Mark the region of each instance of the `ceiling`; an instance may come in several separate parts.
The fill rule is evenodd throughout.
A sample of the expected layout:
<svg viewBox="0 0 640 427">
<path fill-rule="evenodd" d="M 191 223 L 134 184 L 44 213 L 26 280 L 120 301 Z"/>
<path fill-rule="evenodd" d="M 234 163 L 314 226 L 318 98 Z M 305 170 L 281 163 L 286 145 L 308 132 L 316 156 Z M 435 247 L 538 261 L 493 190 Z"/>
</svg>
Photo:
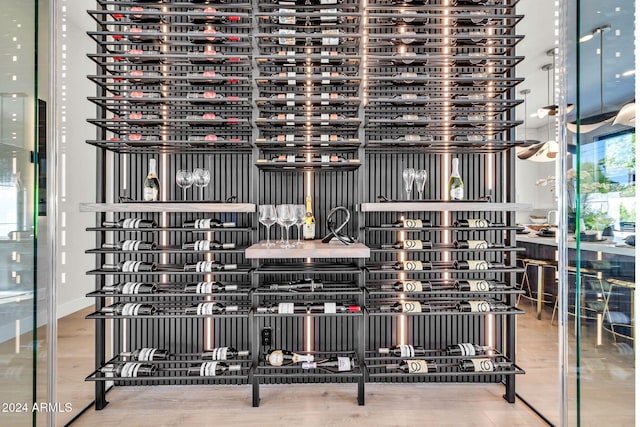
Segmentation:
<svg viewBox="0 0 640 427">
<path fill-rule="evenodd" d="M 571 42 L 568 51 L 569 63 L 567 68 L 569 81 L 568 100 L 570 104 L 578 102 L 576 81 L 577 71 L 580 70 L 580 106 L 581 116 L 585 117 L 600 112 L 600 73 L 599 36 L 578 45 L 581 55 L 579 68 L 576 62 L 576 33 L 582 36 L 592 33 L 593 29 L 606 24 L 611 25 L 611 30 L 603 34 L 603 67 L 604 111 L 618 110 L 624 103 L 634 100 L 635 86 L 635 75 L 624 77 L 623 72 L 635 69 L 634 44 L 634 14 L 635 2 L 630 0 L 581 0 L 581 13 L 578 33 L 577 28 L 578 19 L 569 19 L 569 25 L 566 31 Z M 540 68 L 552 62 L 552 57 L 547 56 L 546 52 L 556 46 L 555 13 L 555 0 L 520 0 L 517 6 L 517 13 L 526 16 L 517 27 L 517 33 L 525 35 L 525 39 L 518 46 L 517 54 L 526 58 L 518 67 L 517 75 L 525 78 L 525 82 L 520 85 L 517 90 L 530 89 L 531 93 L 527 97 L 527 128 L 538 128 L 547 125 L 547 120 L 529 116 L 539 108 L 554 103 L 548 102 L 547 73 Z M 524 120 L 524 106 L 520 106 L 517 111 L 517 119 Z M 576 17 L 575 4 L 569 14 Z"/>
</svg>

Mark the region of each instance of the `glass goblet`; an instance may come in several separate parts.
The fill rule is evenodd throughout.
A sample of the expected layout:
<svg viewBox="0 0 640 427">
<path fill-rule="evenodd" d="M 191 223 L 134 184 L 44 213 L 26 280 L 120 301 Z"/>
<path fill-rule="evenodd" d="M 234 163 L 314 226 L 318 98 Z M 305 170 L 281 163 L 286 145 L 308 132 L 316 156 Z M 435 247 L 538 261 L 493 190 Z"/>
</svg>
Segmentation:
<svg viewBox="0 0 640 427">
<path fill-rule="evenodd" d="M 424 170 L 417 170 L 415 176 L 415 186 L 418 193 L 418 199 L 422 201 L 424 188 L 427 180 L 427 171 L 423 169 Z"/>
<path fill-rule="evenodd" d="M 295 245 L 302 245 L 301 238 L 301 228 L 304 224 L 306 219 L 306 212 L 305 205 L 293 205 L 296 221 L 295 225 L 297 226 L 298 232 L 298 239 Z"/>
<path fill-rule="evenodd" d="M 416 175 L 415 169 L 411 168 L 407 168 L 403 170 L 404 189 L 407 194 L 407 200 L 410 200 L 413 184 L 415 177 L 415 173 Z"/>
<path fill-rule="evenodd" d="M 191 187 L 194 182 L 194 178 L 193 173 L 189 170 L 184 170 L 182 169 L 177 171 L 176 176 L 176 183 L 183 191 L 183 200 L 187 201 L 186 200 L 186 195 L 187 189 Z"/>
<path fill-rule="evenodd" d="M 277 215 L 279 223 L 285 227 L 285 243 L 280 247 L 287 248 L 291 248 L 295 245 L 289 244 L 289 231 L 290 227 L 296 223 L 295 210 L 292 205 L 280 205 L 276 206 Z"/>
<path fill-rule="evenodd" d="M 276 223 L 277 218 L 275 206 L 273 205 L 260 205 L 259 208 L 259 222 L 267 227 L 267 242 L 262 245 L 268 247 L 276 245 L 270 242 L 270 229 L 272 225 Z"/>
<path fill-rule="evenodd" d="M 204 200 L 204 187 L 208 185 L 210 181 L 210 173 L 208 170 L 201 168 L 196 168 L 193 172 L 194 181 L 194 185 L 200 188 L 200 200 Z"/>
</svg>

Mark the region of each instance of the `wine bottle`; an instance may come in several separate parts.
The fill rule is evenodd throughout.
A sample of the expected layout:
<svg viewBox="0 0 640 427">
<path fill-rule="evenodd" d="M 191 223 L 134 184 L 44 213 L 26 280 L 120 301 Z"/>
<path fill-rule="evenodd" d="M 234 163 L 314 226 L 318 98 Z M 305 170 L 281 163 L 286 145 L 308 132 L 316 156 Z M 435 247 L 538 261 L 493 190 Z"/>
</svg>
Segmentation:
<svg viewBox="0 0 640 427">
<path fill-rule="evenodd" d="M 403 220 L 399 220 L 392 224 L 382 224 L 381 227 L 388 228 L 395 228 L 418 229 L 425 228 L 431 226 L 431 221 L 423 219 L 407 219 Z"/>
<path fill-rule="evenodd" d="M 222 264 L 215 261 L 197 261 L 199 262 L 185 264 L 183 270 L 189 272 L 209 272 L 220 271 L 237 270 L 237 264 Z"/>
<path fill-rule="evenodd" d="M 355 360 L 349 357 L 330 357 L 319 361 L 303 362 L 301 367 L 305 370 L 316 369 L 320 368 L 335 373 L 344 372 L 348 372 L 352 371 L 356 366 Z"/>
<path fill-rule="evenodd" d="M 227 15 L 219 14 L 217 9 L 213 7 L 206 7 L 203 9 L 190 9 L 189 12 L 190 21 L 195 24 L 233 24 L 241 22 L 241 17 L 237 15 Z"/>
<path fill-rule="evenodd" d="M 134 6 L 130 8 L 130 12 L 146 12 L 144 13 L 133 13 L 129 14 L 129 18 L 132 22 L 150 24 L 155 23 L 159 23 L 163 21 L 163 16 L 159 14 L 157 9 L 153 8 L 146 8 Z"/>
<path fill-rule="evenodd" d="M 455 269 L 462 270 L 483 270 L 504 268 L 506 266 L 502 263 L 497 263 L 491 262 L 484 260 L 455 260 L 453 264 Z"/>
<path fill-rule="evenodd" d="M 432 247 L 432 243 L 430 241 L 420 240 L 403 240 L 405 241 L 400 241 L 393 244 L 384 244 L 380 247 L 384 248 L 388 248 L 410 250 L 418 250 L 430 248 Z"/>
<path fill-rule="evenodd" d="M 301 291 L 313 291 L 323 288 L 323 283 L 319 280 L 317 281 L 313 279 L 301 279 L 301 280 L 280 284 L 270 284 L 267 289 L 276 290 Z"/>
<path fill-rule="evenodd" d="M 153 228 L 157 227 L 157 223 L 152 220 L 141 219 L 131 218 L 126 218 L 116 221 L 103 221 L 103 227 L 109 227 L 127 229 Z"/>
<path fill-rule="evenodd" d="M 120 355 L 121 357 L 126 358 L 133 361 L 156 361 L 167 360 L 171 354 L 166 350 L 155 348 L 141 348 L 130 352 L 121 352 Z"/>
<path fill-rule="evenodd" d="M 194 365 L 188 368 L 188 376 L 212 377 L 220 375 L 226 372 L 233 372 L 241 370 L 241 365 L 228 365 L 224 363 L 216 361 L 211 362 L 205 362 L 200 364 Z"/>
<path fill-rule="evenodd" d="M 273 3 L 283 6 L 296 6 L 294 5 L 303 6 L 312 6 L 323 5 L 338 4 L 342 4 L 344 0 L 272 0 Z"/>
<path fill-rule="evenodd" d="M 455 240 L 453 244 L 454 248 L 467 249 L 477 249 L 498 248 L 502 248 L 505 246 L 501 244 L 496 244 L 490 243 L 485 240 Z"/>
<path fill-rule="evenodd" d="M 269 352 L 266 356 L 265 359 L 268 364 L 272 366 L 284 366 L 304 362 L 314 362 L 314 355 L 305 355 L 293 352 L 286 350 L 278 349 Z"/>
<path fill-rule="evenodd" d="M 456 227 L 467 228 L 481 228 L 500 227 L 505 225 L 501 223 L 493 223 L 485 219 L 471 218 L 460 220 L 455 220 L 453 224 L 455 228 Z"/>
<path fill-rule="evenodd" d="M 123 261 L 116 264 L 105 264 L 101 267 L 104 270 L 122 272 L 128 272 L 132 273 L 139 272 L 152 272 L 157 270 L 157 266 L 155 263 L 127 260 L 128 261 Z"/>
<path fill-rule="evenodd" d="M 437 371 L 437 365 L 435 361 L 423 360 L 419 360 L 414 359 L 410 360 L 403 360 L 400 364 L 396 365 L 386 365 L 386 370 L 399 370 L 405 373 L 410 374 L 421 374 L 432 373 Z"/>
<path fill-rule="evenodd" d="M 399 345 L 388 348 L 379 348 L 378 351 L 381 354 L 389 354 L 396 357 L 409 357 L 424 356 L 427 352 L 424 348 L 420 346 L 406 345 Z"/>
<path fill-rule="evenodd" d="M 156 165 L 156 159 L 149 159 L 149 169 L 147 177 L 144 181 L 143 190 L 143 201 L 157 201 L 159 196 L 160 188 L 160 183 L 157 176 Z"/>
<path fill-rule="evenodd" d="M 329 314 L 361 312 L 361 307 L 356 305 L 346 305 L 329 302 L 324 303 L 314 304 L 308 304 L 280 303 L 269 306 L 256 308 L 258 313 L 292 314 L 297 313 L 324 313 Z"/>
<path fill-rule="evenodd" d="M 212 351 L 207 351 L 201 354 L 201 358 L 205 360 L 225 360 L 234 359 L 238 357 L 244 357 L 249 356 L 249 351 L 239 351 L 232 347 L 220 347 L 210 350 Z"/>
<path fill-rule="evenodd" d="M 184 293 L 208 294 L 220 292 L 225 291 L 234 291 L 238 289 L 237 285 L 224 285 L 219 282 L 211 282 L 203 281 L 201 282 L 186 284 L 184 288 Z"/>
<path fill-rule="evenodd" d="M 391 285 L 383 284 L 380 289 L 392 289 L 397 291 L 406 292 L 419 292 L 428 291 L 432 290 L 432 286 L 430 282 L 427 281 L 425 282 L 410 280 L 396 282 Z"/>
<path fill-rule="evenodd" d="M 232 228 L 236 227 L 236 222 L 221 222 L 220 220 L 212 218 L 208 219 L 197 219 L 189 221 L 185 221 L 183 224 L 183 228 L 207 229 L 216 228 Z"/>
<path fill-rule="evenodd" d="M 121 284 L 113 285 L 103 286 L 102 291 L 106 293 L 110 293 L 126 295 L 148 294 L 152 294 L 156 293 L 158 288 L 157 284 L 153 283 L 133 282 L 126 282 Z"/>
<path fill-rule="evenodd" d="M 380 311 L 385 312 L 415 313 L 428 312 L 432 311 L 431 305 L 417 301 L 403 301 L 401 302 L 397 302 L 392 305 L 380 305 Z"/>
<path fill-rule="evenodd" d="M 459 172 L 459 159 L 455 158 L 452 161 L 452 171 L 450 176 L 448 185 L 449 193 L 450 200 L 464 200 L 464 184 Z"/>
<path fill-rule="evenodd" d="M 216 249 L 233 249 L 236 247 L 235 243 L 221 243 L 216 241 L 204 240 L 196 240 L 195 242 L 183 243 L 182 248 L 183 250 L 202 251 L 208 251 Z"/>
<path fill-rule="evenodd" d="M 459 365 L 460 370 L 463 372 L 492 372 L 504 370 L 508 370 L 513 368 L 513 364 L 510 362 L 499 362 L 492 359 L 486 358 L 480 358 L 478 359 L 474 359 L 462 360 Z"/>
<path fill-rule="evenodd" d="M 229 312 L 238 312 L 238 306 L 234 305 L 229 305 L 225 306 L 217 302 L 203 302 L 193 306 L 185 308 L 185 315 L 202 315 L 207 316 Z"/>
<path fill-rule="evenodd" d="M 119 316 L 137 316 L 154 315 L 157 311 L 156 307 L 148 304 L 134 303 L 118 303 L 102 308 L 100 312 L 107 314 L 113 314 Z"/>
<path fill-rule="evenodd" d="M 507 311 L 511 308 L 505 304 L 501 302 L 493 301 L 476 300 L 472 301 L 466 301 L 460 302 L 456 304 L 456 309 L 461 312 L 498 312 Z"/>
<path fill-rule="evenodd" d="M 504 283 L 499 283 L 492 280 L 472 279 L 468 279 L 466 280 L 457 280 L 454 284 L 455 288 L 461 291 L 472 292 L 484 292 L 508 289 L 508 285 Z"/>
<path fill-rule="evenodd" d="M 149 377 L 154 375 L 158 369 L 156 365 L 130 362 L 121 364 L 107 365 L 100 369 L 101 372 L 107 374 L 111 374 L 115 377 L 126 378 Z"/>
<path fill-rule="evenodd" d="M 447 355 L 454 356 L 468 356 L 485 355 L 489 353 L 495 352 L 495 348 L 491 346 L 480 346 L 475 344 L 469 343 L 461 343 L 447 346 L 445 350 Z"/>
<path fill-rule="evenodd" d="M 426 261 L 412 260 L 414 261 L 407 261 L 399 262 L 392 264 L 384 264 L 379 267 L 383 270 L 392 270 L 411 271 L 418 271 L 429 270 L 433 267 L 430 262 Z"/>
<path fill-rule="evenodd" d="M 148 242 L 137 240 L 124 240 L 117 243 L 103 243 L 102 246 L 103 249 L 112 249 L 124 251 L 138 251 L 153 250 L 157 248 L 156 242 Z"/>
<path fill-rule="evenodd" d="M 306 203 L 305 221 L 303 225 L 303 238 L 306 240 L 311 240 L 315 239 L 316 231 L 315 232 L 316 225 L 316 221 L 312 209 L 312 195 L 307 195 L 305 199 Z"/>
</svg>

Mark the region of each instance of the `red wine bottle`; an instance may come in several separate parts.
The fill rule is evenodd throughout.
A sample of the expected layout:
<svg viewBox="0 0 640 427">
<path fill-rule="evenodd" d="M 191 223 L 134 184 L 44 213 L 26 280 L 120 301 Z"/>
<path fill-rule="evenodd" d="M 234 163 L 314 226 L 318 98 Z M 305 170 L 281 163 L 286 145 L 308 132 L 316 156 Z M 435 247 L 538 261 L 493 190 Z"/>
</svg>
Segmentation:
<svg viewBox="0 0 640 427">
<path fill-rule="evenodd" d="M 202 352 L 201 358 L 205 360 L 226 360 L 249 356 L 249 351 L 239 351 L 232 347 L 220 347 L 212 349 L 211 351 Z"/>
<path fill-rule="evenodd" d="M 216 302 L 202 302 L 190 307 L 185 308 L 184 313 L 187 315 L 199 315 L 210 316 L 212 315 L 238 311 L 238 305 L 228 305 L 226 306 L 220 303 Z"/>
<path fill-rule="evenodd" d="M 507 311 L 511 308 L 505 304 L 501 302 L 494 301 L 476 300 L 466 301 L 460 302 L 456 304 L 456 309 L 461 312 L 483 313 L 490 312 L 500 312 Z"/>
<path fill-rule="evenodd" d="M 169 359 L 170 353 L 166 350 L 155 348 L 141 348 L 135 350 L 131 352 L 121 352 L 120 355 L 122 357 L 132 361 L 161 361 Z"/>
<path fill-rule="evenodd" d="M 184 288 L 185 293 L 205 294 L 209 294 L 216 293 L 226 291 L 234 291 L 238 289 L 237 285 L 225 285 L 219 282 L 213 282 L 201 281 L 201 282 L 186 284 Z"/>
<path fill-rule="evenodd" d="M 188 368 L 188 376 L 212 377 L 221 375 L 227 372 L 236 372 L 241 370 L 241 365 L 228 365 L 224 363 L 216 361 L 211 362 L 205 362 L 200 364 L 194 365 Z"/>
<path fill-rule="evenodd" d="M 428 291 L 432 290 L 432 284 L 428 281 L 424 281 L 406 280 L 404 281 L 400 281 L 390 285 L 384 283 L 381 287 L 382 290 L 391 289 L 396 291 L 407 292 L 419 292 Z"/>
<path fill-rule="evenodd" d="M 142 251 L 153 250 L 157 248 L 156 242 L 148 242 L 137 240 L 123 240 L 117 243 L 103 243 L 102 246 L 103 249 L 112 249 L 122 251 Z"/>
<path fill-rule="evenodd" d="M 435 361 L 414 359 L 410 360 L 403 360 L 400 364 L 396 365 L 386 365 L 386 370 L 399 370 L 405 373 L 410 374 L 425 374 L 430 373 L 437 372 L 437 365 Z"/>
<path fill-rule="evenodd" d="M 109 227 L 127 229 L 153 228 L 157 227 L 157 223 L 152 220 L 139 219 L 133 218 L 126 218 L 116 221 L 104 221 L 103 224 L 104 227 Z"/>
<path fill-rule="evenodd" d="M 152 315 L 156 314 L 157 310 L 155 306 L 149 304 L 133 303 L 117 303 L 103 308 L 102 307 L 101 312 L 107 314 L 112 314 L 118 316 L 145 316 Z"/>
<path fill-rule="evenodd" d="M 502 362 L 496 361 L 492 359 L 486 358 L 482 358 L 478 359 L 474 359 L 462 360 L 459 365 L 460 371 L 465 372 L 492 372 L 513 369 L 513 364 L 510 362 Z"/>
<path fill-rule="evenodd" d="M 433 307 L 426 303 L 422 303 L 418 301 L 404 301 L 400 302 L 397 302 L 391 305 L 380 305 L 380 311 L 385 312 L 414 313 L 431 312 Z"/>
<path fill-rule="evenodd" d="M 491 346 L 480 346 L 475 344 L 469 343 L 461 343 L 447 346 L 445 350 L 447 355 L 454 356 L 470 356 L 485 355 L 489 353 L 495 352 L 495 348 Z"/>
<path fill-rule="evenodd" d="M 156 293 L 158 288 L 157 284 L 153 283 L 135 282 L 127 282 L 119 284 L 103 286 L 102 291 L 106 293 L 109 293 L 125 295 L 152 294 Z"/>
<path fill-rule="evenodd" d="M 100 370 L 101 372 L 107 374 L 111 374 L 115 377 L 126 378 L 149 377 L 155 375 L 158 369 L 156 365 L 131 362 L 109 365 L 104 366 Z"/>
<path fill-rule="evenodd" d="M 426 355 L 427 351 L 423 347 L 419 346 L 407 345 L 398 345 L 388 348 L 379 348 L 378 351 L 381 354 L 389 354 L 396 357 L 411 357 L 422 356 Z"/>
<path fill-rule="evenodd" d="M 508 289 L 510 287 L 504 283 L 495 282 L 494 280 L 474 279 L 468 279 L 466 280 L 456 280 L 454 284 L 455 288 L 461 291 L 470 292 L 485 292 Z"/>
</svg>

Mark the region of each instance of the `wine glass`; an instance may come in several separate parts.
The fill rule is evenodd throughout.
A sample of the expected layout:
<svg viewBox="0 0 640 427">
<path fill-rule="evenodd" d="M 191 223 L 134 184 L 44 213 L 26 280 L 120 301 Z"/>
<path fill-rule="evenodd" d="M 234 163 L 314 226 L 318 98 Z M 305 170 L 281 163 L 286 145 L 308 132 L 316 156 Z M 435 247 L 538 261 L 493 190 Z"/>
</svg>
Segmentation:
<svg viewBox="0 0 640 427">
<path fill-rule="evenodd" d="M 295 245 L 289 244 L 289 228 L 296 223 L 295 209 L 292 207 L 295 205 L 287 205 L 280 205 L 276 206 L 277 215 L 277 219 L 280 224 L 285 227 L 285 243 L 280 247 L 287 248 L 291 248 Z"/>
<path fill-rule="evenodd" d="M 297 204 L 299 205 L 293 205 L 296 221 L 295 225 L 297 226 L 298 230 L 298 239 L 295 245 L 302 245 L 301 238 L 301 228 L 305 222 L 306 218 L 306 212 L 305 205 Z"/>
<path fill-rule="evenodd" d="M 403 176 L 405 192 L 407 193 L 407 200 L 410 200 L 413 184 L 415 177 L 415 173 L 416 175 L 415 169 L 411 168 L 407 168 L 403 170 Z"/>
<path fill-rule="evenodd" d="M 418 192 L 418 198 L 420 201 L 423 197 L 424 186 L 425 186 L 427 179 L 427 171 L 423 169 L 424 170 L 417 170 L 415 176 L 415 185 L 416 189 Z"/>
<path fill-rule="evenodd" d="M 276 245 L 270 242 L 270 227 L 275 224 L 277 219 L 275 205 L 260 205 L 259 208 L 259 222 L 267 227 L 267 242 L 262 245 L 268 247 Z"/>
<path fill-rule="evenodd" d="M 177 171 L 176 176 L 176 184 L 183 189 L 183 200 L 186 200 L 186 195 L 187 189 L 191 187 L 194 183 L 194 177 L 192 171 L 182 169 Z"/>
<path fill-rule="evenodd" d="M 208 185 L 210 181 L 210 174 L 208 170 L 201 168 L 196 168 L 193 172 L 194 181 L 194 185 L 200 188 L 200 200 L 204 200 L 204 187 Z"/>
</svg>

